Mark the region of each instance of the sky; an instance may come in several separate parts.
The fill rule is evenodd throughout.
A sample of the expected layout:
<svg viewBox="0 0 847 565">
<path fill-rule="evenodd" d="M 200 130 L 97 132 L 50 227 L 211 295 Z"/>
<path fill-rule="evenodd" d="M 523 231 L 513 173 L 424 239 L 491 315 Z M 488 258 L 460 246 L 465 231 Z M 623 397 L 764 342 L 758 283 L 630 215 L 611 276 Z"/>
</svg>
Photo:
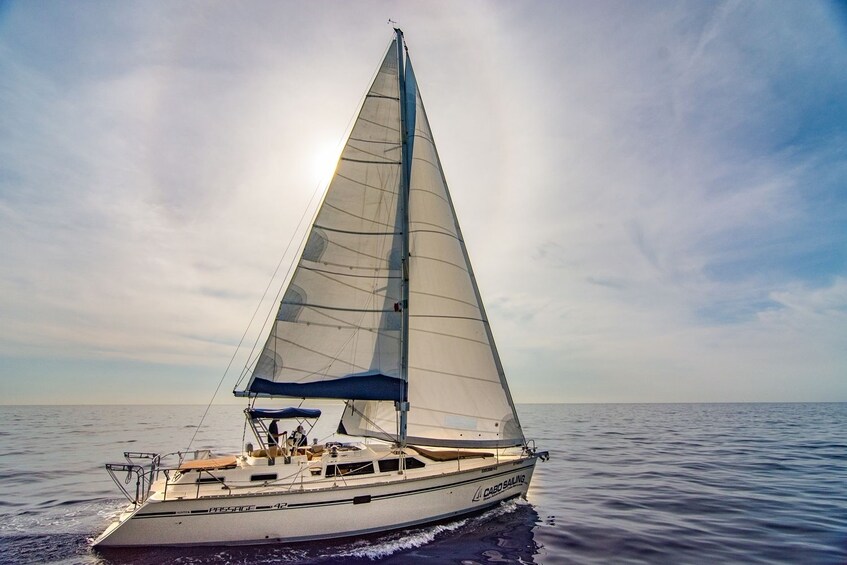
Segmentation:
<svg viewBox="0 0 847 565">
<path fill-rule="evenodd" d="M 515 402 L 690 402 L 847 401 L 847 7 L 825 2 L 432 1 L 428 2 L 0 2 L 0 404 L 208 403 L 221 381 L 217 402 L 229 402 L 245 348 L 224 373 L 243 335 L 249 351 L 273 302 L 259 302 L 282 256 L 279 281 L 305 228 L 300 222 L 332 170 L 344 136 L 392 36 L 389 17 L 403 28 L 447 179 Z"/>
</svg>

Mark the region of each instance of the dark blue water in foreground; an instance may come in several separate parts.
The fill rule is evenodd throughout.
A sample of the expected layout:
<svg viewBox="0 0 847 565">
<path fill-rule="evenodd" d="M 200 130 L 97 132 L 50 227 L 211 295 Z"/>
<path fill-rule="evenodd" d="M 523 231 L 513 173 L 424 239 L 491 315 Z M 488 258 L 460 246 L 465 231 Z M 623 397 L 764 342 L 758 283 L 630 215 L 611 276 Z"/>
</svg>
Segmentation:
<svg viewBox="0 0 847 565">
<path fill-rule="evenodd" d="M 551 452 L 551 460 L 538 466 L 527 503 L 508 503 L 481 516 L 354 541 L 293 546 L 268 546 L 233 549 L 178 549 L 96 554 L 88 546 L 126 503 L 103 470 L 102 462 L 121 460 L 123 450 L 167 452 L 185 447 L 204 407 L 0 407 L 0 563 L 256 563 L 287 562 L 482 563 L 497 562 L 582 563 L 772 563 L 847 564 L 847 404 L 646 404 L 642 405 L 519 405 L 525 433 Z M 241 407 L 215 406 L 192 447 L 234 452 L 242 442 Z"/>
</svg>

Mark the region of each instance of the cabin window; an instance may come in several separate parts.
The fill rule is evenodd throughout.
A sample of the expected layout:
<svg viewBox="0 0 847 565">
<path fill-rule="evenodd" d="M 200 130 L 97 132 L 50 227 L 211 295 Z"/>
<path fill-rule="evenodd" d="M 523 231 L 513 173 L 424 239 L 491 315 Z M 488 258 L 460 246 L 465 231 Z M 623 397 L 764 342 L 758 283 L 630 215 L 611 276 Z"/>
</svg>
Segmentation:
<svg viewBox="0 0 847 565">
<path fill-rule="evenodd" d="M 251 475 L 250 481 L 269 481 L 276 480 L 278 475 L 275 473 L 271 474 L 257 474 Z"/>
<path fill-rule="evenodd" d="M 399 470 L 399 459 L 386 459 L 378 461 L 378 464 L 380 472 L 395 472 Z M 424 467 L 425 463 L 413 457 L 406 457 L 405 460 L 406 469 L 418 469 Z"/>
<path fill-rule="evenodd" d="M 222 479 L 212 476 L 200 476 L 194 481 L 198 484 L 211 483 L 221 483 Z"/>
<path fill-rule="evenodd" d="M 326 477 L 338 476 L 344 476 L 370 474 L 374 473 L 374 465 L 369 461 L 368 463 L 342 463 L 330 465 L 327 466 Z"/>
</svg>

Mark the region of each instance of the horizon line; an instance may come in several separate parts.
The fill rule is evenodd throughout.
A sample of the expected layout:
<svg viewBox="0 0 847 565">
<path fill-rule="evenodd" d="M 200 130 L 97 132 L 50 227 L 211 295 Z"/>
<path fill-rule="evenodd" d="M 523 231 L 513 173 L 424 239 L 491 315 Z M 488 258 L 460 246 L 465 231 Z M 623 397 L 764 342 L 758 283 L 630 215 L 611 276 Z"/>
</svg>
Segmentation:
<svg viewBox="0 0 847 565">
<path fill-rule="evenodd" d="M 538 406 L 549 405 L 611 405 L 668 404 L 795 404 L 840 404 L 847 403 L 847 400 L 829 400 L 823 401 L 807 400 L 741 400 L 739 401 L 603 401 L 581 402 L 516 402 L 515 405 L 534 405 Z M 0 407 L 29 406 L 27 407 L 57 406 L 78 407 L 101 406 L 210 406 L 214 405 L 221 406 L 241 406 L 241 403 L 86 403 L 82 404 L 78 403 L 0 403 Z M 333 399 L 322 399 L 317 402 L 340 402 Z"/>
</svg>

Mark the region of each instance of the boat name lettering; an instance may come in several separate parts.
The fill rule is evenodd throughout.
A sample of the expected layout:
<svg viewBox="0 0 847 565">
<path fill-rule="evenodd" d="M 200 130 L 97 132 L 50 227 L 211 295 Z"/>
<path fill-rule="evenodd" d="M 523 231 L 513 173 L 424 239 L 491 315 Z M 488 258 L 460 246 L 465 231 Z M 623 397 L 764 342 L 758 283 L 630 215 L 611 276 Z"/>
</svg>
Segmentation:
<svg viewBox="0 0 847 565">
<path fill-rule="evenodd" d="M 242 505 L 240 506 L 231 506 L 213 507 L 208 510 L 209 513 L 228 513 L 247 512 L 257 510 L 257 505 Z M 288 503 L 279 503 L 267 506 L 262 506 L 259 508 L 263 510 L 272 509 L 278 509 L 287 507 Z"/>
<path fill-rule="evenodd" d="M 526 484 L 526 475 L 520 474 L 504 480 L 494 485 L 485 488 L 481 487 L 478 488 L 473 498 L 473 501 L 486 500 L 508 490 L 518 486 Z"/>
</svg>

